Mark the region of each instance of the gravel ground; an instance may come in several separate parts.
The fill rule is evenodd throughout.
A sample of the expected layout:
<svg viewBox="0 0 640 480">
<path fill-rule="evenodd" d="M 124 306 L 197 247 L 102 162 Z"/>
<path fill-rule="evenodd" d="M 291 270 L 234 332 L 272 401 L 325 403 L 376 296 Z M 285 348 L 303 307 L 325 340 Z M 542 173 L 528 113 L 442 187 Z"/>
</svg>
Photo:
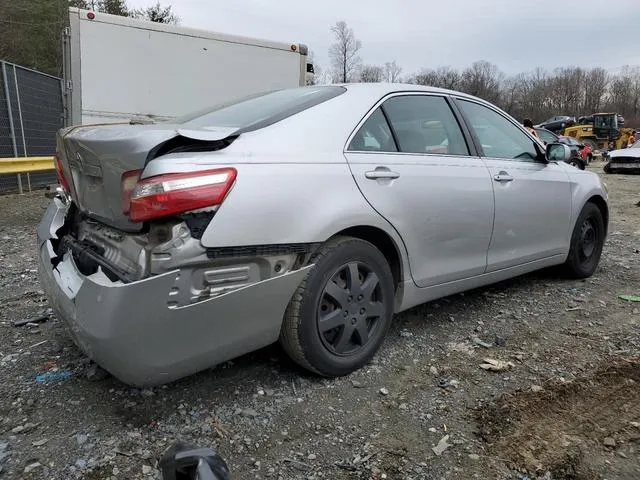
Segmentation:
<svg viewBox="0 0 640 480">
<path fill-rule="evenodd" d="M 606 176 L 611 195 L 610 233 L 597 274 L 585 281 L 566 281 L 546 271 L 424 305 L 399 315 L 382 350 L 372 364 L 348 377 L 332 380 L 314 378 L 294 366 L 276 345 L 164 387 L 145 390 L 133 389 L 100 374 L 75 347 L 56 318 L 30 326 L 14 327 L 10 321 L 46 315 L 48 306 L 37 279 L 33 231 L 48 201 L 41 193 L 0 197 L 0 376 L 0 478 L 106 479 L 158 478 L 157 459 L 168 445 L 178 439 L 218 449 L 230 466 L 233 478 L 316 479 L 429 479 L 640 478 L 640 304 L 617 299 L 618 294 L 640 294 L 640 176 Z M 496 372 L 479 368 L 485 358 L 503 361 L 506 371 Z M 38 382 L 40 374 L 59 375 L 58 381 Z M 602 163 L 589 168 L 601 172 Z"/>
</svg>

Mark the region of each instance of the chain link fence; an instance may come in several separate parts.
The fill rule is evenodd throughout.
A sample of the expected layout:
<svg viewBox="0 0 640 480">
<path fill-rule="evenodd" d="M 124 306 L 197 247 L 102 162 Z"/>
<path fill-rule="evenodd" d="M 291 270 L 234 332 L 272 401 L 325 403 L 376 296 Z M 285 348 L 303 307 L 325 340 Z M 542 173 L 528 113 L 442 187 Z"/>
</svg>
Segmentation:
<svg viewBox="0 0 640 480">
<path fill-rule="evenodd" d="M 0 158 L 12 157 L 51 156 L 55 154 L 56 146 L 55 134 L 63 125 L 63 113 L 62 84 L 61 79 L 0 60 Z M 56 183 L 56 176 L 54 171 L 19 174 L 0 175 L 0 193 L 20 192 L 34 188 Z"/>
</svg>

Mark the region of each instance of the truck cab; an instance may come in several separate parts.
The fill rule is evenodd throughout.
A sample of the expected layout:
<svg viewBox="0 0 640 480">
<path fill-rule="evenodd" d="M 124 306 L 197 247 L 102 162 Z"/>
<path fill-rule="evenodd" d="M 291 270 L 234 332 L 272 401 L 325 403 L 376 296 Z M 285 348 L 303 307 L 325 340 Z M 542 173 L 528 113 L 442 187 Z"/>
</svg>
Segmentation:
<svg viewBox="0 0 640 480">
<path fill-rule="evenodd" d="M 624 127 L 624 119 L 622 116 L 615 113 L 599 113 L 593 115 L 593 132 L 597 138 L 616 139 L 620 133 L 620 129 Z"/>
</svg>

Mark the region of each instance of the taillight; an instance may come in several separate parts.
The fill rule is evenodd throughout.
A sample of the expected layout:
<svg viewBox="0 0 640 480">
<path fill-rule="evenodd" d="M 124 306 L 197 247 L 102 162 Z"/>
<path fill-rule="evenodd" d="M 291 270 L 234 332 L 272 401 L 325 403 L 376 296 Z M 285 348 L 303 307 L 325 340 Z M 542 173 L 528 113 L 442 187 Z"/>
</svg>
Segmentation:
<svg viewBox="0 0 640 480">
<path fill-rule="evenodd" d="M 221 168 L 210 170 L 195 172 L 160 175 L 138 181 L 130 195 L 128 215 L 133 222 L 140 222 L 155 219 L 221 204 L 233 185 L 237 175 L 236 168 Z"/>
<path fill-rule="evenodd" d="M 57 178 L 63 190 L 68 194 L 70 191 L 70 185 L 64 173 L 62 164 L 60 159 L 57 153 L 54 157 L 54 160 Z"/>
<path fill-rule="evenodd" d="M 124 214 L 129 215 L 130 207 L 131 195 L 141 175 L 142 170 L 134 170 L 132 171 L 128 171 L 123 173 L 121 179 L 121 195 L 122 209 Z"/>
</svg>

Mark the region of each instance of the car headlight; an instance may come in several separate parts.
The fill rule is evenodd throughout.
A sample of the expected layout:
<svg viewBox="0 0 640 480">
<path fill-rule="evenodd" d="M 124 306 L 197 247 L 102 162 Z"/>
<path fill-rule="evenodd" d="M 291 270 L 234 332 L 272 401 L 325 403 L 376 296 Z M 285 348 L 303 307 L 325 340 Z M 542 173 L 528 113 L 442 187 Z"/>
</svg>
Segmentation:
<svg viewBox="0 0 640 480">
<path fill-rule="evenodd" d="M 609 191 L 608 190 L 608 186 L 606 182 L 602 181 L 601 182 L 601 183 L 604 189 L 608 196 Z"/>
</svg>

